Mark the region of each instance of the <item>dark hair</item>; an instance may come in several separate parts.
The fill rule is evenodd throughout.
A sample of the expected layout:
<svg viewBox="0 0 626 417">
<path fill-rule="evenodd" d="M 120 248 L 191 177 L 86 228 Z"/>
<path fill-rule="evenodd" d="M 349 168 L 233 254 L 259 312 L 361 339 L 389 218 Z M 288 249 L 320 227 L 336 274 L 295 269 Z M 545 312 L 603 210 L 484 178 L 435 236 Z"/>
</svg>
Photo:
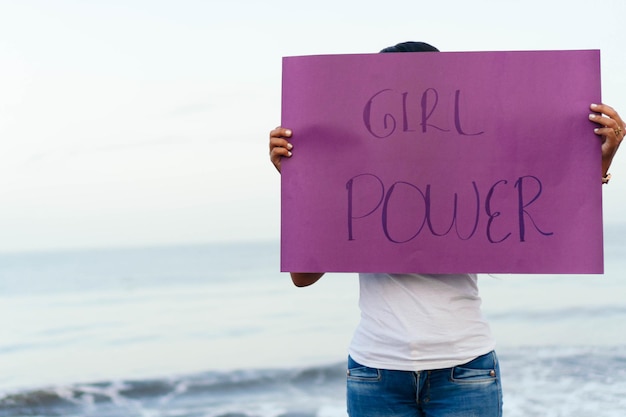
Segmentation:
<svg viewBox="0 0 626 417">
<path fill-rule="evenodd" d="M 437 48 L 429 44 L 424 42 L 419 42 L 409 41 L 396 44 L 396 45 L 385 48 L 379 52 L 384 53 L 393 52 L 391 53 L 400 52 L 440 52 Z"/>
</svg>

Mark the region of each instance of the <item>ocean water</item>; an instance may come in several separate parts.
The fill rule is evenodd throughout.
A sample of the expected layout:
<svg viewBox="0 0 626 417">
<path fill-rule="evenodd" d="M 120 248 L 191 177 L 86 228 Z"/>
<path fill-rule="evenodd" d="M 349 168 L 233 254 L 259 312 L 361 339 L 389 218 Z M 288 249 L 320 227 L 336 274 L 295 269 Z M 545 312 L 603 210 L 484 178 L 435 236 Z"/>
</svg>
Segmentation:
<svg viewBox="0 0 626 417">
<path fill-rule="evenodd" d="M 358 320 L 358 284 L 356 274 L 329 274 L 311 288 L 295 288 L 279 269 L 278 242 L 255 242 L 166 247 L 12 254 L 0 254 L 0 416 L 189 417 L 345 417 L 345 364 L 347 346 Z M 606 273 L 601 276 L 480 276 L 484 311 L 496 335 L 503 376 L 505 416 L 623 416 L 626 412 L 626 250 L 617 233 L 606 238 Z"/>
</svg>

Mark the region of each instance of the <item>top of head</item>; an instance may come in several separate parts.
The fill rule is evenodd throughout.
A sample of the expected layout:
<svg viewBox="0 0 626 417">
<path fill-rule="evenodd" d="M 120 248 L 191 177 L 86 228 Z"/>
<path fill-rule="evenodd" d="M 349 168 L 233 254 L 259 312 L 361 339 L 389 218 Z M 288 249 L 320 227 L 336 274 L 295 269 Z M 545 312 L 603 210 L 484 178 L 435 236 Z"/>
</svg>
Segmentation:
<svg viewBox="0 0 626 417">
<path fill-rule="evenodd" d="M 385 53 L 406 52 L 440 52 L 437 48 L 427 43 L 423 42 L 408 41 L 396 44 L 396 45 L 385 48 L 380 51 L 381 53 Z"/>
</svg>

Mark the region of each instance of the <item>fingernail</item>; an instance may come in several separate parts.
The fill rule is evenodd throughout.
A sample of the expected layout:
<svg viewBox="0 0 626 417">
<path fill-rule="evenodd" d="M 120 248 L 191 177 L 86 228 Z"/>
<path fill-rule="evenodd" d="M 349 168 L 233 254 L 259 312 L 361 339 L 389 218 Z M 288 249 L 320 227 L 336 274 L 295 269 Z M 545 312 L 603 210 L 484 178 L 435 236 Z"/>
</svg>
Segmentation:
<svg viewBox="0 0 626 417">
<path fill-rule="evenodd" d="M 286 130 L 285 134 L 287 135 L 285 136 L 290 136 L 292 135 L 292 131 L 290 130 Z"/>
<path fill-rule="evenodd" d="M 288 152 L 288 155 L 286 156 L 291 157 L 292 156 L 292 152 Z"/>
<path fill-rule="evenodd" d="M 594 119 L 598 116 L 596 114 L 589 114 L 589 119 Z"/>
<path fill-rule="evenodd" d="M 596 108 L 599 106 L 597 104 L 593 103 L 591 104 L 591 108 Z"/>
<path fill-rule="evenodd" d="M 287 147 L 290 151 L 293 147 L 294 146 L 290 143 L 289 144 L 288 142 Z"/>
<path fill-rule="evenodd" d="M 599 128 L 595 128 L 594 131 L 594 133 L 599 133 Z"/>
</svg>

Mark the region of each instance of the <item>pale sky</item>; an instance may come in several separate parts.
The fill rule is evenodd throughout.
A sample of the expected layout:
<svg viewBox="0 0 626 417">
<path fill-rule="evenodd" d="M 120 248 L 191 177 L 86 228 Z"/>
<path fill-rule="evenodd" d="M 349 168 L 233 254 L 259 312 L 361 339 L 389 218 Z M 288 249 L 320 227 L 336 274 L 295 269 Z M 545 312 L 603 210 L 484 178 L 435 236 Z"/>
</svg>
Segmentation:
<svg viewBox="0 0 626 417">
<path fill-rule="evenodd" d="M 183 0 L 173 1 L 137 0 L 0 0 L 0 251 L 154 245 L 248 239 L 279 239 L 280 179 L 268 160 L 268 132 L 280 122 L 281 57 L 291 55 L 369 53 L 405 40 L 423 40 L 445 51 L 601 49 L 603 100 L 626 115 L 626 60 L 623 23 L 626 7 L 624 0 L 593 2 L 577 0 L 502 0 L 372 1 L 364 0 L 300 2 L 292 1 Z M 604 189 L 606 227 L 626 222 L 622 214 L 626 203 L 626 155 L 619 154 L 611 171 L 614 179 Z"/>
</svg>

